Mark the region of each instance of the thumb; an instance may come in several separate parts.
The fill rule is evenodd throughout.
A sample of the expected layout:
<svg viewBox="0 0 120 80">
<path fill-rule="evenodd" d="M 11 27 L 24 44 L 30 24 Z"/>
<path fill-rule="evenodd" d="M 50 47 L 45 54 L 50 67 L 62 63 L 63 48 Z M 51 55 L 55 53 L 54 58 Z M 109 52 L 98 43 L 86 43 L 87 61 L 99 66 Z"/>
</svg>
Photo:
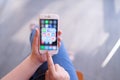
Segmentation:
<svg viewBox="0 0 120 80">
<path fill-rule="evenodd" d="M 34 37 L 32 45 L 32 49 L 34 50 L 38 49 L 38 42 L 39 34 L 39 30 L 36 28 L 35 27 L 36 32 Z"/>
</svg>

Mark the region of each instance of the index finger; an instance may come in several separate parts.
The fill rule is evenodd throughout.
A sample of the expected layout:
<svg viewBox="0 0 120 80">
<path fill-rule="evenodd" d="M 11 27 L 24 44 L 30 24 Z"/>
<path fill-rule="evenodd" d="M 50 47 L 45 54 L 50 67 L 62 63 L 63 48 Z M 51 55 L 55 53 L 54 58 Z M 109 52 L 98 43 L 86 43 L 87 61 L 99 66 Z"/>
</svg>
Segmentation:
<svg viewBox="0 0 120 80">
<path fill-rule="evenodd" d="M 49 72 L 53 74 L 54 74 L 55 70 L 55 66 L 54 65 L 53 60 L 50 54 L 48 52 L 46 53 L 47 57 L 48 67 Z"/>
</svg>

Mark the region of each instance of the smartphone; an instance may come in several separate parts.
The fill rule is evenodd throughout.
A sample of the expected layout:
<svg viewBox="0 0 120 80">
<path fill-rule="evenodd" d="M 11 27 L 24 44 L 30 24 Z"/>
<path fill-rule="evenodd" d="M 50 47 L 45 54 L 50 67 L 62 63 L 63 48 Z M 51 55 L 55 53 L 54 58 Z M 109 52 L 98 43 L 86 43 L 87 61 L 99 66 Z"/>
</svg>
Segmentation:
<svg viewBox="0 0 120 80">
<path fill-rule="evenodd" d="M 57 37 L 59 22 L 59 16 L 55 14 L 41 14 L 40 17 L 39 21 L 40 31 L 40 38 L 39 42 L 40 40 L 40 45 L 39 49 L 41 54 L 43 54 L 47 52 L 47 51 L 52 54 L 56 54 L 58 51 L 58 43 L 57 45 L 58 41 L 57 39 L 58 35 Z"/>
</svg>

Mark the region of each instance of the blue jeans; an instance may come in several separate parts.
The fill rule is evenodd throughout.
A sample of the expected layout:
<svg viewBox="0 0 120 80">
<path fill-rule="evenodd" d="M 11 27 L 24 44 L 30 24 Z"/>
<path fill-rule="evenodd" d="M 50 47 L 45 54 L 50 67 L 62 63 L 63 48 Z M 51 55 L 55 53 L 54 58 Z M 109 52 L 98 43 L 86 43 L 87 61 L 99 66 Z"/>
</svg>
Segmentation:
<svg viewBox="0 0 120 80">
<path fill-rule="evenodd" d="M 68 54 L 63 44 L 63 43 L 62 41 L 61 46 L 59 49 L 58 53 L 52 57 L 54 62 L 54 64 L 58 64 L 64 68 L 69 74 L 70 76 L 70 80 L 78 80 L 76 73 L 76 72 L 71 61 L 68 56 Z M 37 70 L 34 74 L 30 79 L 31 80 L 45 80 L 45 73 L 48 68 L 47 63 L 48 62 L 46 62 L 42 64 Z M 34 30 L 32 30 L 32 32 L 30 36 L 30 43 L 32 44 L 33 39 L 36 31 Z"/>
</svg>

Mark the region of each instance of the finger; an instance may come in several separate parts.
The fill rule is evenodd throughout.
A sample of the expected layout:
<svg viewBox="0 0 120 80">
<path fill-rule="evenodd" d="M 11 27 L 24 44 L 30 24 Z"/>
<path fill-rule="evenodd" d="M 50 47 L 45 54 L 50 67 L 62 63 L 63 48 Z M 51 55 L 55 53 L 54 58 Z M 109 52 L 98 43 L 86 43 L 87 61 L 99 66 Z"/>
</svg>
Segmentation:
<svg viewBox="0 0 120 80">
<path fill-rule="evenodd" d="M 55 70 L 58 71 L 60 69 L 60 65 L 59 64 L 55 64 Z"/>
<path fill-rule="evenodd" d="M 55 67 L 56 71 L 65 71 L 65 69 L 61 66 L 59 64 L 55 64 Z"/>
<path fill-rule="evenodd" d="M 58 42 L 61 42 L 62 38 L 60 37 L 58 37 Z"/>
<path fill-rule="evenodd" d="M 58 49 L 61 45 L 61 42 L 58 42 Z"/>
<path fill-rule="evenodd" d="M 54 74 L 55 70 L 54 64 L 51 56 L 48 52 L 46 53 L 47 57 L 48 67 L 49 72 L 53 74 Z"/>
<path fill-rule="evenodd" d="M 49 71 L 47 70 L 45 74 L 45 80 L 49 80 Z"/>
<path fill-rule="evenodd" d="M 39 32 L 37 28 L 36 27 L 36 32 L 34 37 L 32 45 L 32 49 L 35 50 L 37 47 L 38 49 L 38 42 Z"/>
<path fill-rule="evenodd" d="M 61 45 L 61 37 L 58 37 L 58 47 L 62 46 Z"/>
<path fill-rule="evenodd" d="M 57 34 L 58 34 L 59 37 L 62 33 L 62 31 L 60 29 Z"/>
<path fill-rule="evenodd" d="M 30 30 L 32 31 L 34 29 L 35 25 L 33 22 L 31 25 L 30 23 Z"/>
<path fill-rule="evenodd" d="M 38 30 L 38 50 L 40 46 L 40 30 Z"/>
</svg>

